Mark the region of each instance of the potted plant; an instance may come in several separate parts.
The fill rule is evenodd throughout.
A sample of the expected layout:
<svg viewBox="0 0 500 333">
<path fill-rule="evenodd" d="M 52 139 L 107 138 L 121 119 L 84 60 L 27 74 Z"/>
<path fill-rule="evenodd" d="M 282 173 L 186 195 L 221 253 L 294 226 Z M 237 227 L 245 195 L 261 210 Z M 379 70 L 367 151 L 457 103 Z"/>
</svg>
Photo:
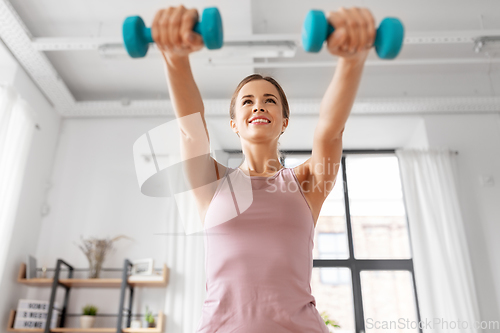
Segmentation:
<svg viewBox="0 0 500 333">
<path fill-rule="evenodd" d="M 321 317 L 322 317 L 324 321 L 326 326 L 330 326 L 329 325 L 335 328 L 338 328 L 342 327 L 338 325 L 334 320 L 330 320 L 328 314 L 327 316 L 326 311 L 324 311 L 321 313 Z"/>
<path fill-rule="evenodd" d="M 82 308 L 83 313 L 81 317 L 80 318 L 80 323 L 82 328 L 92 328 L 94 324 L 95 320 L 95 318 L 98 308 L 92 305 L 86 305 L 86 306 Z"/>
<path fill-rule="evenodd" d="M 150 328 L 154 328 L 156 325 L 155 326 L 155 321 L 154 317 L 152 313 L 148 308 L 148 306 L 146 306 L 146 313 L 144 319 L 146 323 L 146 325 L 143 325 Z"/>
</svg>

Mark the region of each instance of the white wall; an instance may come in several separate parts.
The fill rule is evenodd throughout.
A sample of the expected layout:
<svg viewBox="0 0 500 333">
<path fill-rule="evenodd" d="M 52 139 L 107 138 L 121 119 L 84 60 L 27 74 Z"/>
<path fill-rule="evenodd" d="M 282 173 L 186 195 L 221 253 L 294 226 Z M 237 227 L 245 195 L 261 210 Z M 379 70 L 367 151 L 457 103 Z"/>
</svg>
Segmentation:
<svg viewBox="0 0 500 333">
<path fill-rule="evenodd" d="M 129 259 L 154 258 L 155 267 L 161 268 L 166 261 L 168 236 L 164 234 L 168 222 L 167 201 L 172 199 L 147 197 L 141 194 L 135 171 L 132 149 L 134 141 L 148 130 L 165 122 L 165 119 L 153 118 L 110 118 L 108 119 L 65 119 L 61 125 L 60 141 L 51 178 L 54 186 L 48 196 L 48 203 L 51 207 L 51 213 L 44 218 L 36 255 L 41 265 L 54 266 L 57 259 L 62 259 L 77 268 L 88 268 L 88 261 L 76 244 L 80 242 L 80 236 L 102 238 L 126 235 L 134 240 L 121 239 L 115 243 L 115 250 L 104 260 L 104 267 L 122 268 L 125 257 Z M 75 289 L 71 291 L 68 313 L 80 313 L 81 307 L 88 303 L 98 306 L 100 313 L 118 313 L 119 289 Z M 154 313 L 163 309 L 167 288 L 137 288 L 134 297 L 134 312 L 144 313 L 146 303 Z M 117 318 L 97 317 L 96 327 L 114 326 Z M 49 298 L 49 288 L 34 290 L 32 296 Z M 121 277 L 120 272 L 102 272 L 101 277 Z M 79 326 L 78 322 L 73 318 L 66 324 Z M 87 272 L 77 272 L 75 276 L 85 278 Z M 59 295 L 61 303 L 63 293 Z"/>
<path fill-rule="evenodd" d="M 60 117 L 38 89 L 27 74 L 16 62 L 4 45 L 0 41 L 0 81 L 13 86 L 22 98 L 27 101 L 36 114 L 36 119 L 39 129 L 34 131 L 32 142 L 25 172 L 23 185 L 20 196 L 19 207 L 15 219 L 15 223 L 8 248 L 8 256 L 4 273 L 0 278 L 0 295 L 2 295 L 2 302 L 0 302 L 0 330 L 4 330 L 7 325 L 10 310 L 17 308 L 18 299 L 25 297 L 29 288 L 16 283 L 20 263 L 25 261 L 27 253 L 36 253 L 36 249 L 39 238 L 41 226 L 41 206 L 45 195 L 46 183 L 51 173 L 58 137 Z"/>
</svg>

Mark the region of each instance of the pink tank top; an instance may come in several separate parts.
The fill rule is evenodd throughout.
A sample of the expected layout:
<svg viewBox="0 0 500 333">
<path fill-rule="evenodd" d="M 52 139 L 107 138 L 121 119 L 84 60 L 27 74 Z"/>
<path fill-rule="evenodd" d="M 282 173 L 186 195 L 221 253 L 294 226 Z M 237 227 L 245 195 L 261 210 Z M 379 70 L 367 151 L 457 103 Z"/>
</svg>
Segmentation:
<svg viewBox="0 0 500 333">
<path fill-rule="evenodd" d="M 312 214 L 295 174 L 292 168 L 283 168 L 271 177 L 248 176 L 240 168 L 227 168 L 224 177 L 220 180 L 213 198 L 208 208 L 204 224 L 206 287 L 207 296 L 202 308 L 202 315 L 196 332 L 211 333 L 283 333 L 287 332 L 308 333 L 329 333 L 328 329 L 316 308 L 316 301 L 311 292 L 310 284 L 313 262 L 312 254 L 314 231 L 314 222 Z M 246 191 L 237 187 L 242 181 L 251 186 L 253 199 L 247 209 L 239 209 Z"/>
</svg>

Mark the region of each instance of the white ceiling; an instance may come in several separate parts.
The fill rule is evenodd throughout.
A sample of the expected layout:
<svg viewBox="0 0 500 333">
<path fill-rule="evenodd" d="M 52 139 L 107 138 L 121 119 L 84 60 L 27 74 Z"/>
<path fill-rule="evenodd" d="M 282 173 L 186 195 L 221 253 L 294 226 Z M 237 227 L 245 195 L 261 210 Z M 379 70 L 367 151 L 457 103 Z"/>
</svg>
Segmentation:
<svg viewBox="0 0 500 333">
<path fill-rule="evenodd" d="M 245 1 L 215 0 L 211 1 L 183 1 L 184 6 L 202 11 L 204 7 L 217 6 L 222 14 L 225 40 L 238 40 L 259 37 L 273 39 L 280 37 L 295 40 L 298 44 L 296 56 L 290 59 L 259 59 L 247 57 L 219 58 L 212 54 L 214 66 L 207 65 L 212 51 L 204 50 L 191 60 L 196 82 L 204 99 L 228 100 L 239 81 L 246 76 L 255 72 L 273 76 L 280 82 L 291 100 L 320 100 L 334 73 L 336 59 L 323 48 L 319 54 L 310 54 L 301 50 L 300 35 L 303 20 L 309 9 L 336 10 L 340 7 L 365 6 L 371 10 L 378 25 L 383 18 L 390 16 L 399 18 L 405 26 L 405 44 L 396 60 L 379 60 L 373 49 L 367 62 L 357 97 L 391 99 L 405 97 L 423 97 L 450 98 L 459 97 L 496 98 L 500 93 L 500 55 L 475 53 L 472 38 L 486 34 L 500 36 L 500 2 L 493 0 L 402 1 L 398 0 L 362 1 L 289 1 L 249 0 Z M 20 21 L 8 20 L 0 35 L 5 43 L 59 111 L 64 115 L 71 116 L 71 109 L 80 110 L 79 115 L 98 105 L 102 108 L 127 108 L 119 103 L 125 98 L 145 107 L 164 109 L 169 97 L 163 65 L 158 53 L 150 49 L 146 57 L 135 60 L 127 56 L 103 57 L 97 49 L 99 42 L 107 41 L 121 42 L 122 21 L 128 16 L 140 15 L 149 27 L 157 9 L 181 4 L 168 1 L 117 1 L 9 0 L 0 0 L 0 14 L 18 15 Z M 70 42 L 87 41 L 91 39 L 96 45 L 72 50 L 53 50 Z M 53 44 L 39 51 L 32 44 L 43 39 Z M 27 42 L 20 47 L 21 39 L 13 36 L 20 31 L 27 36 Z M 102 104 L 105 100 L 115 104 Z M 44 71 L 37 69 L 44 66 Z"/>
</svg>

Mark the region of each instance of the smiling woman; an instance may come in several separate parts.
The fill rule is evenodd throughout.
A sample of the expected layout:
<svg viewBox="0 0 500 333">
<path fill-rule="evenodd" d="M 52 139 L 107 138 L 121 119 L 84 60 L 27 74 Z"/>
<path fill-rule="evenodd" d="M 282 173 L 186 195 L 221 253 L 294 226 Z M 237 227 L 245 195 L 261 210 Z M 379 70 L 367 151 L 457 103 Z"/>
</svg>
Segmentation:
<svg viewBox="0 0 500 333">
<path fill-rule="evenodd" d="M 274 78 L 253 74 L 246 77 L 238 84 L 232 96 L 229 109 L 229 126 L 239 137 L 244 157 L 243 162 L 236 168 L 231 168 L 216 161 L 210 154 L 209 135 L 204 117 L 204 104 L 191 72 L 189 54 L 198 50 L 204 45 L 200 38 L 190 41 L 191 28 L 198 18 L 197 12 L 180 6 L 159 11 L 155 18 L 155 39 L 164 57 L 169 91 L 179 125 L 184 168 L 203 224 L 205 241 L 206 297 L 196 332 L 282 333 L 293 332 L 327 333 L 328 329 L 317 310 L 315 298 L 311 292 L 312 255 L 314 231 L 323 202 L 333 189 L 342 153 L 342 134 L 357 91 L 367 51 L 335 53 L 341 55 L 335 74 L 321 104 L 318 126 L 315 130 L 311 157 L 295 168 L 285 168 L 281 162 L 278 149 L 279 139 L 289 124 L 290 111 L 285 92 Z M 335 45 L 366 41 L 372 34 L 373 26 L 368 11 L 362 12 L 369 17 L 358 16 L 357 11 L 340 11 L 337 17 L 340 28 L 344 19 L 366 20 L 363 29 L 357 29 L 357 35 L 334 33 L 328 44 Z M 199 128 L 204 125 L 206 134 Z M 326 173 L 320 170 L 332 170 Z"/>
</svg>

